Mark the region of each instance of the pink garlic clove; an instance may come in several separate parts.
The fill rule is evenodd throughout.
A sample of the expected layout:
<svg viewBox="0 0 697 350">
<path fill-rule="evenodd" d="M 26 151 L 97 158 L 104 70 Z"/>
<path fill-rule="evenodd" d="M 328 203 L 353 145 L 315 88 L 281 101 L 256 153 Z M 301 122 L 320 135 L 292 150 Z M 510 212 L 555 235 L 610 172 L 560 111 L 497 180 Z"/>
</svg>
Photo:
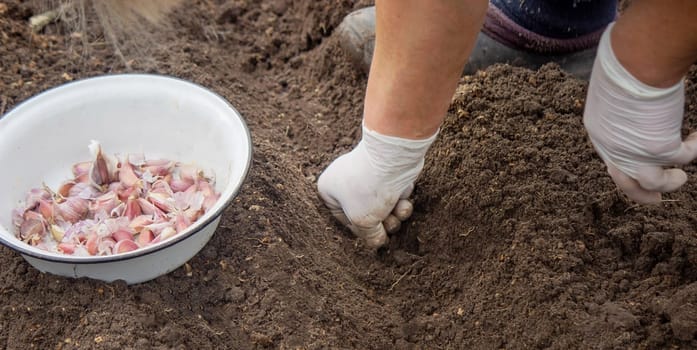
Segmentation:
<svg viewBox="0 0 697 350">
<path fill-rule="evenodd" d="M 158 176 L 165 176 L 171 172 L 171 170 L 175 163 L 172 161 L 164 159 L 157 159 L 155 160 L 150 160 L 146 161 L 142 168 L 143 172 L 149 172 L 153 176 L 157 177 Z"/>
<path fill-rule="evenodd" d="M 121 202 L 115 192 L 110 191 L 103 194 L 96 198 L 89 204 L 89 208 L 90 212 L 95 214 L 101 212 L 111 214 L 112 210 L 118 206 Z"/>
<path fill-rule="evenodd" d="M 53 222 L 55 217 L 55 208 L 53 202 L 48 200 L 42 199 L 39 200 L 38 209 L 39 213 L 49 222 Z"/>
<path fill-rule="evenodd" d="M 20 227 L 20 238 L 25 241 L 35 243 L 41 240 L 46 233 L 46 228 L 44 224 L 41 220 L 35 219 L 28 219 L 23 222 Z"/>
<path fill-rule="evenodd" d="M 150 192 L 147 196 L 147 200 L 153 204 L 153 205 L 161 210 L 166 214 L 171 212 L 175 210 L 174 201 L 172 197 L 162 193 L 158 193 Z"/>
<path fill-rule="evenodd" d="M 124 187 L 117 190 L 118 197 L 123 201 L 127 200 L 130 197 L 140 197 L 142 193 L 142 187 L 138 186 L 134 186 L 132 187 Z"/>
<path fill-rule="evenodd" d="M 118 178 L 116 174 L 117 169 L 115 160 L 104 155 L 102 151 L 101 146 L 98 142 L 93 140 L 90 144 L 89 148 L 95 158 L 91 165 L 89 172 L 89 177 L 92 184 L 99 188 L 104 185 L 108 185 Z"/>
<path fill-rule="evenodd" d="M 183 216 L 184 214 L 189 220 L 192 223 L 199 219 L 203 214 L 204 213 L 202 209 L 189 208 L 183 212 Z"/>
<path fill-rule="evenodd" d="M 59 243 L 57 246 L 57 250 L 65 254 L 68 254 L 72 255 L 75 251 L 76 245 L 72 243 Z"/>
<path fill-rule="evenodd" d="M 117 243 L 117 242 L 112 239 L 107 237 L 108 238 L 104 238 L 99 242 L 97 250 L 97 254 L 100 255 L 108 255 L 112 254 L 114 248 Z"/>
<path fill-rule="evenodd" d="M 85 199 L 91 199 L 95 198 L 102 193 L 88 183 L 84 182 L 77 182 L 69 191 L 67 197 L 77 197 Z"/>
<path fill-rule="evenodd" d="M 92 161 L 84 161 L 86 162 L 81 162 L 77 163 L 72 166 L 72 172 L 75 177 L 79 177 L 83 175 L 89 174 L 89 172 L 92 166 Z"/>
<path fill-rule="evenodd" d="M 122 214 L 125 216 L 130 220 L 132 220 L 143 213 L 139 204 L 139 200 L 135 197 L 131 197 L 127 200 L 126 205 L 125 212 Z"/>
<path fill-rule="evenodd" d="M 155 181 L 151 186 L 151 187 L 149 191 L 151 193 L 158 193 L 166 195 L 169 197 L 173 196 L 173 192 L 168 182 L 163 179 L 162 179 Z"/>
<path fill-rule="evenodd" d="M 88 200 L 76 197 L 68 197 L 65 202 L 56 205 L 56 216 L 57 216 L 68 222 L 73 223 L 77 222 L 85 217 L 89 209 L 89 202 Z"/>
<path fill-rule="evenodd" d="M 133 240 L 133 234 L 130 232 L 122 229 L 116 231 L 111 235 L 113 239 L 117 242 L 119 242 L 123 240 Z"/>
<path fill-rule="evenodd" d="M 135 173 L 134 169 L 131 163 L 129 162 L 127 157 L 125 162 L 121 165 L 118 173 L 118 177 L 120 182 L 126 187 L 133 187 L 141 181 Z"/>
<path fill-rule="evenodd" d="M 179 233 L 187 229 L 192 223 L 187 216 L 183 214 L 178 214 L 175 220 L 175 228 L 177 233 Z"/>
<path fill-rule="evenodd" d="M 198 168 L 192 165 L 188 164 L 179 164 L 175 169 L 176 172 L 182 180 L 192 181 L 192 183 L 198 180 L 203 178 L 203 172 Z"/>
<path fill-rule="evenodd" d="M 143 229 L 137 237 L 136 239 L 136 243 L 141 247 L 143 247 L 149 244 L 153 241 L 154 237 L 153 232 L 148 229 Z"/>
<path fill-rule="evenodd" d="M 138 245 L 132 240 L 125 240 L 117 242 L 113 249 L 113 253 L 115 254 L 124 253 L 138 249 Z"/>
<path fill-rule="evenodd" d="M 168 182 L 172 191 L 176 193 L 179 192 L 183 192 L 185 191 L 194 185 L 194 181 L 189 179 L 189 180 L 173 178 Z"/>
<path fill-rule="evenodd" d="M 144 198 L 138 198 L 138 203 L 140 207 L 143 214 L 145 214 L 150 215 L 156 219 L 162 218 L 166 217 L 166 213 L 165 213 L 148 200 Z"/>
<path fill-rule="evenodd" d="M 73 181 L 65 181 L 58 189 L 56 193 L 62 197 L 69 197 L 71 188 L 75 186 L 76 183 Z"/>
<path fill-rule="evenodd" d="M 137 232 L 141 232 L 144 228 L 144 227 L 153 223 L 153 220 L 151 215 L 140 215 L 132 219 L 129 225 L 130 228 Z"/>
<path fill-rule="evenodd" d="M 52 196 L 50 192 L 43 188 L 35 188 L 30 190 L 26 197 L 25 202 L 25 209 L 32 209 L 36 207 L 41 199 L 48 200 L 52 199 Z"/>
<path fill-rule="evenodd" d="M 97 234 L 93 232 L 87 235 L 87 239 L 85 243 L 85 247 L 90 255 L 96 255 L 98 251 L 99 238 Z"/>
</svg>

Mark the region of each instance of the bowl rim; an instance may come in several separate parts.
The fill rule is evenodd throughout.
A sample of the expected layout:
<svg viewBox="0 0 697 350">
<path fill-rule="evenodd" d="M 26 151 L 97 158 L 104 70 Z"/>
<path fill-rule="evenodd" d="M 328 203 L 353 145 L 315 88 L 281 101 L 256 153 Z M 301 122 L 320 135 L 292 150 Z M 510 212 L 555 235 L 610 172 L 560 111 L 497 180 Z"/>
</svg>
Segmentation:
<svg viewBox="0 0 697 350">
<path fill-rule="evenodd" d="M 77 85 L 92 83 L 96 81 L 122 79 L 168 80 L 177 84 L 182 84 L 198 90 L 221 102 L 233 111 L 238 118 L 246 135 L 248 150 L 242 176 L 228 198 L 205 220 L 197 221 L 184 231 L 157 245 L 138 249 L 129 252 L 104 256 L 76 257 L 69 255 L 60 255 L 48 252 L 44 254 L 28 249 L 27 244 L 18 240 L 16 242 L 7 240 L 4 236 L 0 236 L 0 244 L 5 246 L 22 254 L 46 261 L 79 265 L 86 264 L 95 264 L 128 260 L 143 257 L 160 251 L 183 241 L 206 228 L 210 224 L 222 216 L 223 211 L 229 206 L 236 197 L 248 176 L 252 164 L 253 144 L 250 130 L 241 113 L 226 99 L 219 94 L 197 83 L 177 77 L 163 74 L 137 73 L 121 73 L 117 74 L 108 74 L 84 78 L 52 87 L 34 95 L 13 107 L 0 117 L 0 126 L 7 121 L 6 117 L 15 118 L 14 114 L 20 113 L 22 109 L 36 100 L 59 93 L 62 89 L 71 88 Z"/>
</svg>

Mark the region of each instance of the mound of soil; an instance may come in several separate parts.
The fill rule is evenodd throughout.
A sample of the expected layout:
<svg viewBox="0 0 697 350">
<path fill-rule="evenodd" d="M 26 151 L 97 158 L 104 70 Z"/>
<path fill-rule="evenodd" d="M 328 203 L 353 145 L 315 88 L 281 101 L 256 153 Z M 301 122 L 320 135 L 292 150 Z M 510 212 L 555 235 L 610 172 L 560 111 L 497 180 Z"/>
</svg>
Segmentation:
<svg viewBox="0 0 697 350">
<path fill-rule="evenodd" d="M 691 348 L 697 346 L 697 244 L 694 196 L 697 184 L 693 180 L 658 206 L 636 206 L 618 193 L 586 139 L 581 121 L 586 85 L 549 64 L 537 72 L 501 65 L 462 79 L 438 141 L 433 145 L 414 195 L 416 213 L 379 253 L 367 251 L 330 217 L 315 193 L 316 178 L 332 159 L 351 148 L 358 140 L 365 76 L 348 64 L 332 33 L 344 15 L 369 1 L 198 0 L 173 13 L 171 30 L 152 30 L 157 41 L 149 57 L 127 52 L 124 62 L 102 38 L 94 22 L 89 33 L 72 33 L 56 22 L 34 35 L 27 26 L 27 19 L 40 10 L 32 2 L 0 0 L 0 114 L 38 92 L 74 79 L 123 72 L 150 72 L 173 75 L 202 84 L 227 98 L 248 120 L 254 143 L 254 161 L 249 178 L 235 202 L 225 212 L 220 227 L 209 244 L 184 267 L 152 281 L 133 286 L 82 279 L 68 279 L 39 273 L 13 251 L 0 247 L 0 346 L 9 349 L 321 349 L 325 348 L 398 349 L 440 348 L 513 349 L 538 348 Z M 686 126 L 696 125 L 694 72 L 687 83 Z M 88 47 L 78 39 L 89 36 Z M 684 169 L 694 175 L 694 165 Z"/>
</svg>

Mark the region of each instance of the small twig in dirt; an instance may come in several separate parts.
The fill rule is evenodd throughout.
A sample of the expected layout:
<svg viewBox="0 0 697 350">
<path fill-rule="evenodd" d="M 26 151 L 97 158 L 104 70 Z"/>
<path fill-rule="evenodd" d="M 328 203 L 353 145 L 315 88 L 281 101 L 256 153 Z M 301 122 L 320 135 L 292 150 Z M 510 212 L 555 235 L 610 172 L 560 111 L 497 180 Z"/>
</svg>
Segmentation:
<svg viewBox="0 0 697 350">
<path fill-rule="evenodd" d="M 390 292 L 400 283 L 402 279 L 408 275 L 419 262 L 421 262 L 421 260 L 417 260 L 408 268 L 406 272 L 399 277 L 388 289 L 388 292 Z"/>
<path fill-rule="evenodd" d="M 29 18 L 29 24 L 32 32 L 36 33 L 42 30 L 45 26 L 54 21 L 57 20 L 64 11 L 67 5 L 63 5 L 59 7 L 59 8 L 47 11 L 33 16 Z"/>
<path fill-rule="evenodd" d="M 624 213 L 628 213 L 627 212 L 636 208 L 642 206 L 642 204 L 635 204 L 625 209 Z M 682 201 L 678 199 L 665 199 L 660 201 L 661 202 L 677 202 Z"/>
</svg>

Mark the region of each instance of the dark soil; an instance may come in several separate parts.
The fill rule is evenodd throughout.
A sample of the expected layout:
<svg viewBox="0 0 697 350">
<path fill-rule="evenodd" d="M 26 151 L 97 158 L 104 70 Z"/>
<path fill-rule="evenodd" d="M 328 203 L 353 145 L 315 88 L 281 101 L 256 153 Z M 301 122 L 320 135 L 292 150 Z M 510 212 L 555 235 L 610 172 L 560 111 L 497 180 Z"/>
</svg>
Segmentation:
<svg viewBox="0 0 697 350">
<path fill-rule="evenodd" d="M 59 23 L 31 35 L 26 20 L 38 10 L 22 0 L 0 0 L 0 114 L 37 93 L 72 79 L 122 72 L 152 72 L 173 75 L 205 85 L 230 100 L 247 119 L 254 141 L 254 161 L 250 176 L 211 242 L 185 267 L 152 281 L 137 285 L 68 279 L 39 273 L 13 251 L 0 247 L 0 346 L 9 349 L 236 349 L 261 348 L 298 349 L 348 348 L 369 349 L 484 349 L 573 348 L 620 349 L 693 348 L 697 346 L 697 228 L 694 179 L 659 206 L 637 206 L 625 199 L 615 188 L 587 141 L 581 121 L 586 85 L 549 64 L 537 72 L 500 65 L 463 79 L 439 138 L 431 150 L 415 193 L 415 216 L 378 254 L 366 251 L 328 215 L 316 195 L 315 180 L 326 164 L 357 142 L 366 77 L 348 64 L 332 33 L 344 15 L 368 1 L 196 0 L 174 14 L 172 33 L 156 33 L 159 46 L 151 52 L 157 63 L 127 54 L 130 68 L 95 34 L 87 51 Z M 694 71 L 687 84 L 686 126 L 697 125 Z M 690 175 L 697 170 L 693 165 L 684 167 Z"/>
</svg>

